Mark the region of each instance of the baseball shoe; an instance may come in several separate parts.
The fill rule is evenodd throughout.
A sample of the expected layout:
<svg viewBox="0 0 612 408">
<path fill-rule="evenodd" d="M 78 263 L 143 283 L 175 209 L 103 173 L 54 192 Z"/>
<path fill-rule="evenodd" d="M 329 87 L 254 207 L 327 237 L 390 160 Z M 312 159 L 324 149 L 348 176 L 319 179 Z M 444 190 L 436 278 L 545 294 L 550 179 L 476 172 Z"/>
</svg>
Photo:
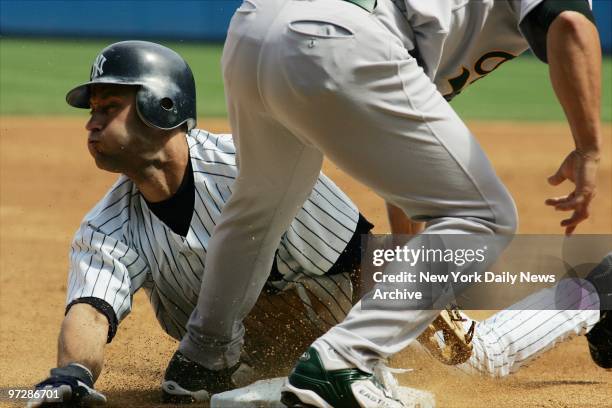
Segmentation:
<svg viewBox="0 0 612 408">
<path fill-rule="evenodd" d="M 601 317 L 599 321 L 586 335 L 591 356 L 595 363 L 601 367 L 607 369 L 612 369 L 612 251 L 590 272 L 586 279 L 594 285 L 598 293 L 600 302 Z"/>
<path fill-rule="evenodd" d="M 597 291 L 600 302 L 600 310 L 604 311 L 607 310 L 612 310 L 612 252 L 609 252 L 596 267 L 591 270 L 585 279 L 593 284 Z"/>
<path fill-rule="evenodd" d="M 167 403 L 191 403 L 205 401 L 209 401 L 212 395 L 246 385 L 254 375 L 253 370 L 247 364 L 240 362 L 229 368 L 218 370 L 210 370 L 195 362 L 190 360 L 178 351 L 176 351 L 167 367 L 162 384 L 162 402 Z"/>
<path fill-rule="evenodd" d="M 397 408 L 404 407 L 401 401 L 394 396 L 384 378 L 380 379 L 373 374 L 360 370 L 336 353 L 334 349 L 315 342 L 300 358 L 283 387 L 281 394 L 281 401 L 286 407 L 293 408 Z"/>
<path fill-rule="evenodd" d="M 599 366 L 605 369 L 612 369 L 612 311 L 601 311 L 601 319 L 586 335 L 591 356 L 594 362 Z"/>
</svg>

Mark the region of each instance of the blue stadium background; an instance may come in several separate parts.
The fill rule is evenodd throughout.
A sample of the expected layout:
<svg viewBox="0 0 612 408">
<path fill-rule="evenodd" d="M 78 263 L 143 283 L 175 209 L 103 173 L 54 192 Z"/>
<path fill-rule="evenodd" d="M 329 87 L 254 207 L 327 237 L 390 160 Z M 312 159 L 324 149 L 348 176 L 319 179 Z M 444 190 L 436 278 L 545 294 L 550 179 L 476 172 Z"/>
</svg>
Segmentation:
<svg viewBox="0 0 612 408">
<path fill-rule="evenodd" d="M 46 36 L 124 38 L 194 40 L 216 42 L 224 40 L 228 23 L 234 11 L 240 4 L 241 0 L 160 1 L 156 0 L 149 1 L 89 0 L 84 1 L 74 0 L 0 0 L 0 36 Z M 594 0 L 594 10 L 601 34 L 603 47 L 607 53 L 612 52 L 612 0 Z"/>
</svg>

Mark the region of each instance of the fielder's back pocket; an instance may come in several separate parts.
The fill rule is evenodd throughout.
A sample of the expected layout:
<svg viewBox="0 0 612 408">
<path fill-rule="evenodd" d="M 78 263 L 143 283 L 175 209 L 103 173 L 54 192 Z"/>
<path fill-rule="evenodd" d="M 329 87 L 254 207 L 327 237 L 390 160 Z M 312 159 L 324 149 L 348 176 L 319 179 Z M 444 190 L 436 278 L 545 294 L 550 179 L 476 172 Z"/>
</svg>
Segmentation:
<svg viewBox="0 0 612 408">
<path fill-rule="evenodd" d="M 347 38 L 353 38 L 354 34 L 352 30 L 338 23 L 311 19 L 295 20 L 289 23 L 289 29 L 295 33 L 311 37 L 328 38 L 334 38 L 338 39 Z"/>
</svg>

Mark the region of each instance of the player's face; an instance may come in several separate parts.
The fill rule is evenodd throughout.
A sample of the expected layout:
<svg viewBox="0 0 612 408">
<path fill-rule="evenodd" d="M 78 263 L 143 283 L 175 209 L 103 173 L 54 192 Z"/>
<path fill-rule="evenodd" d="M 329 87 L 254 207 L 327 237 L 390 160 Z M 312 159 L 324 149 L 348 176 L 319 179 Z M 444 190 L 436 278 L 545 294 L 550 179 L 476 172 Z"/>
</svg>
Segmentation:
<svg viewBox="0 0 612 408">
<path fill-rule="evenodd" d="M 139 118 L 136 110 L 135 99 L 137 88 L 130 86 L 106 85 L 92 86 L 90 99 L 91 115 L 85 127 L 89 131 L 88 142 L 88 147 L 91 154 L 94 158 L 98 167 L 111 172 L 130 173 L 134 172 L 134 167 L 139 165 L 140 159 L 150 148 L 150 140 L 154 139 L 151 134 L 153 130 L 144 124 Z"/>
</svg>

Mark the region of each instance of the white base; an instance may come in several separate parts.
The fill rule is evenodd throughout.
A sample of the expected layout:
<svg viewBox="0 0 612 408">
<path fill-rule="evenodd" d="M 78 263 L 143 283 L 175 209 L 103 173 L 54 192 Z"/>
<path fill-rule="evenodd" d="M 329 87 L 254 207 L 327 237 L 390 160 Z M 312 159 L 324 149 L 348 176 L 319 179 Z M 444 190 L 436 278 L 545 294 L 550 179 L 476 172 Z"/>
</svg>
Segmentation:
<svg viewBox="0 0 612 408">
<path fill-rule="evenodd" d="M 248 386 L 230 391 L 214 395 L 211 400 L 210 407 L 213 408 L 286 408 L 280 401 L 281 388 L 287 377 L 274 378 L 258 381 Z M 400 398 L 407 408 L 435 408 L 435 400 L 433 394 L 428 392 L 407 387 L 399 387 L 399 391 Z"/>
</svg>

